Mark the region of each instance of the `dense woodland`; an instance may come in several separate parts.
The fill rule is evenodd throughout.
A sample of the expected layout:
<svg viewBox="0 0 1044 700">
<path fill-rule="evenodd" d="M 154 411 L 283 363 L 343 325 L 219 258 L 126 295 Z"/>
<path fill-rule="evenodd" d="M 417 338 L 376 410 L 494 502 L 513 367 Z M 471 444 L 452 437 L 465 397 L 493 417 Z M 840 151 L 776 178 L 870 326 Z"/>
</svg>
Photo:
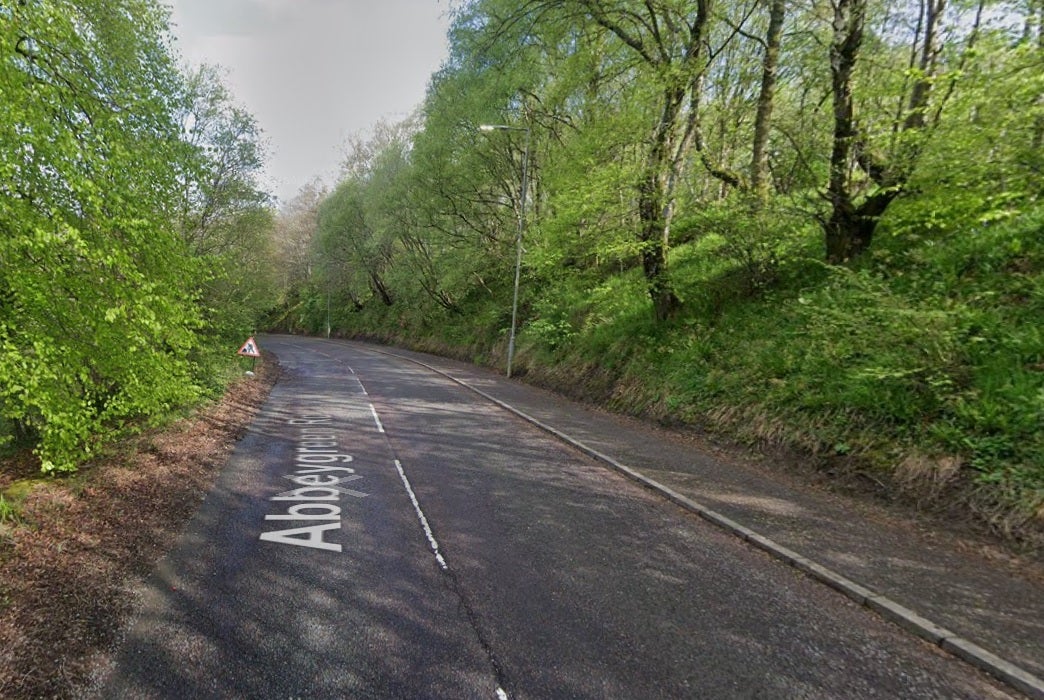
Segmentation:
<svg viewBox="0 0 1044 700">
<path fill-rule="evenodd" d="M 454 3 L 449 55 L 415 116 L 350 140 L 338 183 L 308 186 L 278 210 L 255 185 L 264 149 L 252 118 L 234 106 L 213 69 L 178 70 L 162 13 L 148 0 L 8 2 L 0 5 L 0 227 L 0 411 L 14 440 L 33 443 L 47 469 L 72 468 L 106 431 L 184 405 L 215 389 L 216 350 L 258 321 L 270 329 L 381 339 L 504 367 L 511 335 L 516 268 L 519 274 L 515 374 L 632 413 L 811 454 L 891 493 L 906 492 L 932 507 L 956 505 L 1017 536 L 1044 526 L 1044 0 L 474 0 Z"/>
<path fill-rule="evenodd" d="M 0 7 L 0 429 L 9 444 L 34 446 L 44 471 L 69 471 L 91 456 L 106 439 L 220 391 L 229 346 L 246 336 L 258 314 L 279 301 L 270 247 L 275 216 L 268 197 L 255 183 L 263 158 L 262 138 L 253 118 L 233 103 L 216 68 L 179 69 L 169 34 L 167 11 L 151 0 L 4 0 Z"/>
</svg>

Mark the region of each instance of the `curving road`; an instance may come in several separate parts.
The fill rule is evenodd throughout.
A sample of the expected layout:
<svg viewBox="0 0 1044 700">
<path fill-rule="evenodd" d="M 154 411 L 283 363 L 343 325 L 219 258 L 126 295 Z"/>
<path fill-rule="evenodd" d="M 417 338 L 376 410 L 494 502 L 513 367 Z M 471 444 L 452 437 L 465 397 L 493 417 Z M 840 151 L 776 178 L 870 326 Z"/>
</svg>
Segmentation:
<svg viewBox="0 0 1044 700">
<path fill-rule="evenodd" d="M 92 689 L 97 697 L 233 698 L 1001 698 L 1009 692 L 948 655 L 578 453 L 479 396 L 422 366 L 348 342 L 275 336 L 261 339 L 285 367 L 284 375 L 181 540 L 142 590 L 139 611 L 108 673 Z"/>
</svg>

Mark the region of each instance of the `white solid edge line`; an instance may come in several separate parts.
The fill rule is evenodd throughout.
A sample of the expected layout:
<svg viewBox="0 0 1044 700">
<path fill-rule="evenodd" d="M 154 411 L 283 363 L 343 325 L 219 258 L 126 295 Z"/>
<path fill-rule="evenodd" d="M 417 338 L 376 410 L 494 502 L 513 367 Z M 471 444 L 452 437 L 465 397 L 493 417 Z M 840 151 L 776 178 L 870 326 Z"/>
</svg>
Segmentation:
<svg viewBox="0 0 1044 700">
<path fill-rule="evenodd" d="M 426 368 L 477 394 L 544 431 L 549 433 L 627 476 L 666 496 L 669 500 L 698 515 L 705 520 L 739 537 L 787 564 L 833 588 L 852 600 L 919 637 L 945 650 L 955 657 L 977 667 L 1032 698 L 1044 700 L 1044 680 L 1024 669 L 955 634 L 939 641 L 936 635 L 937 629 L 948 631 L 887 597 L 858 585 L 837 572 L 798 555 L 797 561 L 787 556 L 791 551 L 771 539 L 746 528 L 693 500 L 675 493 L 671 489 L 604 454 L 452 375 L 416 359 L 380 350 L 371 351 L 411 362 Z M 868 598 L 857 595 L 855 590 L 868 593 L 874 601 L 891 603 L 892 614 L 882 614 L 878 607 L 867 604 Z M 814 571 L 802 566 L 805 561 L 813 565 Z M 922 621 L 930 623 L 928 628 L 922 626 Z M 758 541 L 751 542 L 751 535 L 755 535 Z"/>
<path fill-rule="evenodd" d="M 399 460 L 397 458 L 394 462 L 397 470 L 415 510 L 437 561 L 440 566 L 443 570 L 448 570 L 448 566 L 440 550 L 439 545 L 421 508 L 417 498 Z"/>
</svg>

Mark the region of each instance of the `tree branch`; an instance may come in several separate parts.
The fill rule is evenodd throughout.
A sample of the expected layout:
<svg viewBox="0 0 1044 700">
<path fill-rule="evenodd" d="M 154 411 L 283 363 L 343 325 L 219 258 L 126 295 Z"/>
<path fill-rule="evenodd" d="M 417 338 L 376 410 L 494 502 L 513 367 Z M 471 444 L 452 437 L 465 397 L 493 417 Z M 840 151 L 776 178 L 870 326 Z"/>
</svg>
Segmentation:
<svg viewBox="0 0 1044 700">
<path fill-rule="evenodd" d="M 583 6 L 587 8 L 595 22 L 611 32 L 642 56 L 645 61 L 652 65 L 658 65 L 659 61 L 651 54 L 643 41 L 629 32 L 618 23 L 613 21 L 606 13 L 597 0 L 580 0 Z"/>
</svg>

